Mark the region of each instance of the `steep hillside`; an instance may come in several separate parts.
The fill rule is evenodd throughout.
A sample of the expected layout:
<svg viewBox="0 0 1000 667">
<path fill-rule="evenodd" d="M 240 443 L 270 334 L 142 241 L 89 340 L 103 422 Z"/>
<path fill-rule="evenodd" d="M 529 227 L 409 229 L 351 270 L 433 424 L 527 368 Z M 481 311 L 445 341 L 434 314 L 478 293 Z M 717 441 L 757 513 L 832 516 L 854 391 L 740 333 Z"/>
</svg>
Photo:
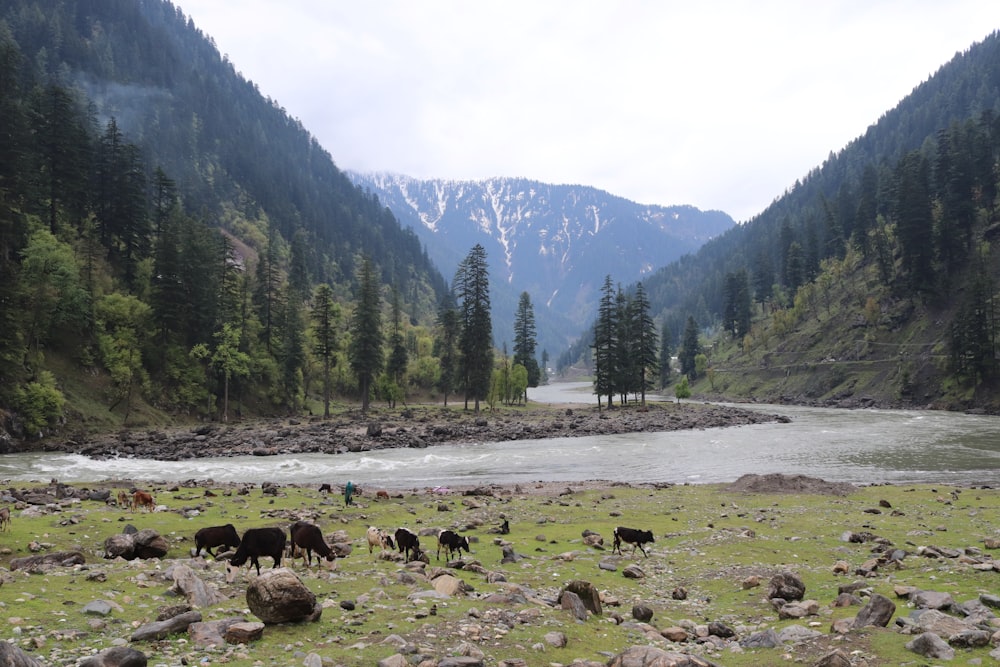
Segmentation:
<svg viewBox="0 0 1000 667">
<path fill-rule="evenodd" d="M 410 227 L 428 248 L 428 254 L 446 275 L 451 275 L 470 247 L 481 242 L 488 252 L 495 295 L 494 312 L 498 332 L 509 331 L 518 294 L 527 290 L 535 304 L 542 343 L 555 353 L 581 333 L 595 312 L 600 287 L 606 274 L 623 283 L 637 280 L 677 258 L 696 251 L 703 243 L 733 227 L 734 221 L 723 212 L 699 210 L 689 206 L 644 206 L 591 187 L 575 185 L 553 185 L 520 178 L 496 178 L 475 182 L 413 179 L 402 175 L 348 173 L 356 184 L 374 193 L 404 225 Z"/>
<path fill-rule="evenodd" d="M 1000 144 L 1000 37 L 996 32 L 953 59 L 858 138 L 799 181 L 758 216 L 706 243 L 697 253 L 665 267 L 643 280 L 656 318 L 665 322 L 676 344 L 690 316 L 702 330 L 701 344 L 717 388 L 734 398 L 854 403 L 861 400 L 884 404 L 998 409 L 998 326 L 994 313 L 1000 267 L 997 240 Z M 712 383 L 702 371 L 695 388 L 710 392 Z"/>
<path fill-rule="evenodd" d="M 362 266 L 370 259 L 383 296 L 396 295 L 396 332 L 407 335 L 414 352 L 432 324 L 446 284 L 412 230 L 404 229 L 375 197 L 352 184 L 308 131 L 240 73 L 178 7 L 165 0 L 14 0 L 0 7 L 0 287 L 0 415 L 13 431 L 31 434 L 58 422 L 123 423 L 148 409 L 143 423 L 173 415 L 227 417 L 230 399 L 235 411 L 272 413 L 310 409 L 323 368 L 337 368 L 333 389 L 347 393 L 357 387 L 348 369 L 349 320 Z M 85 405 L 70 388 L 89 385 L 93 392 Z M 435 381 L 425 372 L 418 384 L 429 387 Z"/>
</svg>

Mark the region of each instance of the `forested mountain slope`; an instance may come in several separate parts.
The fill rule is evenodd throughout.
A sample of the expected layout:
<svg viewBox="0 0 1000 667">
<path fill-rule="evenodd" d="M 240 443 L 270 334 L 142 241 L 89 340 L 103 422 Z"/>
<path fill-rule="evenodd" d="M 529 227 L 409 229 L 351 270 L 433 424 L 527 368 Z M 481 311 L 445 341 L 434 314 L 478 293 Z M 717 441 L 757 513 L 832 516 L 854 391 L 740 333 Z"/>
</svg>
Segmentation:
<svg viewBox="0 0 1000 667">
<path fill-rule="evenodd" d="M 1000 256 L 997 251 L 1000 148 L 1000 38 L 995 32 L 951 60 L 859 137 L 792 186 L 756 218 L 710 241 L 697 252 L 659 270 L 643 282 L 655 315 L 666 323 L 676 347 L 690 317 L 703 332 L 699 352 L 705 355 L 698 388 L 745 398 L 853 404 L 860 400 L 883 404 L 997 408 L 997 322 L 994 311 Z"/>
<path fill-rule="evenodd" d="M 302 409 L 315 373 L 314 287 L 327 285 L 331 310 L 340 309 L 338 355 L 350 341 L 346 325 L 363 258 L 369 258 L 386 297 L 393 292 L 407 328 L 432 324 L 446 284 L 412 231 L 404 228 L 376 198 L 353 185 L 308 131 L 241 74 L 179 8 L 164 0 L 11 0 L 0 5 L 0 311 L 0 411 L 15 419 L 13 431 L 36 431 L 62 415 L 62 401 L 68 401 L 70 421 L 83 419 L 82 411 L 99 423 L 109 410 L 119 424 L 133 407 L 168 409 L 177 413 L 217 413 L 225 396 L 261 411 Z M 338 383 L 348 388 L 351 375 L 341 363 Z"/>
</svg>

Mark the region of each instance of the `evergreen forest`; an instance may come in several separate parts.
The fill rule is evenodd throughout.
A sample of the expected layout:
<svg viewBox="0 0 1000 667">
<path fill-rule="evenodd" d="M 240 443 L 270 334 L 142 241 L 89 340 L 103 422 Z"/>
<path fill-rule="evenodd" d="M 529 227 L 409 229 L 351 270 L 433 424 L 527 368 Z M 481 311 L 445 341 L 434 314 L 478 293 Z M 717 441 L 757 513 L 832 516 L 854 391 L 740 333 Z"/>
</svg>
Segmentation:
<svg viewBox="0 0 1000 667">
<path fill-rule="evenodd" d="M 394 407 L 414 397 L 457 403 L 470 410 L 525 402 L 527 388 L 546 381 L 547 351 L 538 359 L 531 294 L 521 295 L 512 332 L 492 330 L 488 260 L 481 244 L 471 248 L 454 276 L 441 276 L 412 230 L 404 229 L 374 194 L 353 185 L 311 134 L 233 65 L 179 8 L 166 0 L 9 0 L 0 7 L 0 448 L 52 434 L 247 416 L 329 414 L 338 401 L 366 412 L 373 400 Z M 857 138 L 789 188 L 761 213 L 631 287 L 605 280 L 593 327 L 558 358 L 559 369 L 582 368 L 607 407 L 658 388 L 675 394 L 824 404 L 999 409 L 996 300 L 1000 253 L 1000 36 L 996 32 L 954 58 Z"/>
<path fill-rule="evenodd" d="M 1000 181 L 1000 36 L 995 32 L 952 59 L 857 138 L 789 188 L 762 213 L 649 276 L 642 284 L 653 318 L 662 325 L 661 348 L 676 355 L 675 363 L 698 395 L 750 400 L 850 406 L 870 405 L 999 410 L 997 279 L 1000 270 L 998 188 Z M 581 364 L 594 368 L 592 341 L 600 337 L 601 314 L 591 333 L 557 360 L 559 371 Z"/>
</svg>

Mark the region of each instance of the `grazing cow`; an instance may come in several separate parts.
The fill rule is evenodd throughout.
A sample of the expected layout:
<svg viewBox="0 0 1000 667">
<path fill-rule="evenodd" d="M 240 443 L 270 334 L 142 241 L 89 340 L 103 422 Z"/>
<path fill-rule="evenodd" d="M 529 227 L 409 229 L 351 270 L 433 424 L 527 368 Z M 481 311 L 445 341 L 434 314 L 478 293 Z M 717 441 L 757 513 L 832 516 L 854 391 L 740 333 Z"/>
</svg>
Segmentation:
<svg viewBox="0 0 1000 667">
<path fill-rule="evenodd" d="M 616 551 L 621 554 L 621 545 L 623 542 L 633 545 L 632 555 L 637 548 L 643 552 L 644 556 L 649 557 L 642 545 L 649 543 L 653 543 L 654 539 L 652 531 L 635 529 L 623 527 L 617 527 L 614 531 L 613 547 L 612 554 Z"/>
<path fill-rule="evenodd" d="M 214 559 L 218 556 L 212 552 L 212 548 L 220 547 L 231 548 L 238 548 L 241 542 L 240 538 L 235 528 L 232 524 L 227 524 L 223 526 L 206 527 L 198 530 L 195 535 L 196 551 L 194 555 L 196 558 L 201 554 L 201 550 L 204 548 L 208 554 L 213 556 Z"/>
<path fill-rule="evenodd" d="M 319 488 L 319 492 L 322 493 L 330 493 L 332 492 L 332 488 L 330 484 L 328 483 L 323 483 Z"/>
<path fill-rule="evenodd" d="M 149 493 L 141 490 L 136 490 L 132 495 L 131 509 L 133 512 L 140 508 L 144 508 L 148 511 L 152 512 L 155 508 L 155 504 L 153 496 Z"/>
<path fill-rule="evenodd" d="M 446 551 L 446 555 L 451 558 L 453 552 L 457 552 L 461 558 L 461 550 L 464 549 L 467 553 L 470 551 L 468 538 L 450 530 L 442 530 L 438 536 L 437 559 L 440 560 L 440 553 L 443 546 Z"/>
<path fill-rule="evenodd" d="M 380 490 L 376 492 L 376 500 L 389 499 L 389 495 L 387 491 L 383 490 Z"/>
<path fill-rule="evenodd" d="M 256 568 L 258 576 L 260 572 L 258 557 L 267 556 L 274 558 L 274 568 L 279 568 L 286 544 L 286 535 L 282 529 L 275 527 L 266 528 L 252 528 L 245 531 L 240 544 L 236 551 L 229 560 L 230 565 L 237 568 L 245 564 L 249 558 L 251 564 Z"/>
<path fill-rule="evenodd" d="M 131 506 L 130 498 L 128 494 L 125 490 L 119 490 L 117 497 L 117 503 L 118 507 L 124 508 L 127 506 Z"/>
<path fill-rule="evenodd" d="M 392 538 L 387 531 L 370 525 L 366 533 L 369 546 L 369 552 L 372 553 L 374 547 L 378 547 L 382 550 L 390 549 L 394 549 L 395 545 Z"/>
<path fill-rule="evenodd" d="M 418 560 L 422 554 L 419 543 L 419 539 L 416 534 L 405 528 L 399 528 L 395 533 L 395 540 L 399 552 L 404 554 L 404 558 L 409 561 L 412 554 L 412 560 Z"/>
<path fill-rule="evenodd" d="M 293 558 L 297 547 L 302 549 L 304 565 L 311 566 L 312 552 L 316 551 L 318 564 L 321 557 L 331 564 L 337 557 L 331 548 L 326 542 L 320 528 L 313 524 L 299 520 L 290 526 L 289 535 Z"/>
<path fill-rule="evenodd" d="M 0 509 L 0 530 L 6 531 L 10 530 L 11 524 L 11 517 L 10 510 L 7 506 Z"/>
</svg>

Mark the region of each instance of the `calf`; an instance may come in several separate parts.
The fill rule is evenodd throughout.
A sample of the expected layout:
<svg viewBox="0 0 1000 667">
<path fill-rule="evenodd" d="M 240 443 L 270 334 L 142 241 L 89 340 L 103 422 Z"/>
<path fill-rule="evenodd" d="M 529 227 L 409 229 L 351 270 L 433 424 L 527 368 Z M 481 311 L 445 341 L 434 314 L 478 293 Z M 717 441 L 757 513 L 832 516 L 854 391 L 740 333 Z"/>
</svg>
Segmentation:
<svg viewBox="0 0 1000 667">
<path fill-rule="evenodd" d="M 387 500 L 389 499 L 389 495 L 387 491 L 383 490 L 380 490 L 376 492 L 376 500 L 380 500 L 384 499 Z"/>
<path fill-rule="evenodd" d="M 212 552 L 212 548 L 220 547 L 231 548 L 238 548 L 241 542 L 240 538 L 235 528 L 232 524 L 227 524 L 223 526 L 206 527 L 198 530 L 195 535 L 196 550 L 194 556 L 198 558 L 203 547 L 208 554 L 213 556 L 214 559 L 218 556 Z"/>
<path fill-rule="evenodd" d="M 251 564 L 256 568 L 258 576 L 260 573 L 260 567 L 258 559 L 261 556 L 268 556 L 274 558 L 274 568 L 279 568 L 286 544 L 286 535 L 282 529 L 275 527 L 251 528 L 245 532 L 238 548 L 229 560 L 229 565 L 237 568 L 245 564 L 249 558 Z"/>
<path fill-rule="evenodd" d="M 412 554 L 412 560 L 418 560 L 422 554 L 419 543 L 419 539 L 416 534 L 405 528 L 399 528 L 395 533 L 395 540 L 399 552 L 404 554 L 404 558 L 409 561 Z"/>
<path fill-rule="evenodd" d="M 0 508 L 0 530 L 6 531 L 10 530 L 11 524 L 11 519 L 10 510 L 8 507 Z"/>
<path fill-rule="evenodd" d="M 616 551 L 621 554 L 621 544 L 624 542 L 633 545 L 632 555 L 638 547 L 647 558 L 648 556 L 643 547 L 644 544 L 654 542 L 652 531 L 635 529 L 623 527 L 617 527 L 614 531 L 613 547 L 612 554 Z"/>
<path fill-rule="evenodd" d="M 374 547 L 378 547 L 382 550 L 390 549 L 394 549 L 395 545 L 392 538 L 387 531 L 370 525 L 366 533 L 370 555 Z"/>
<path fill-rule="evenodd" d="M 297 547 L 303 549 L 303 560 L 307 562 L 307 566 L 311 566 L 312 552 L 316 551 L 318 564 L 322 556 L 329 564 L 335 560 L 336 556 L 331 548 L 326 542 L 320 528 L 313 524 L 299 520 L 290 527 L 289 534 L 293 557 Z"/>
<path fill-rule="evenodd" d="M 131 509 L 133 512 L 140 508 L 144 508 L 148 511 L 154 511 L 155 507 L 154 497 L 150 493 L 136 489 L 132 496 Z"/>
<path fill-rule="evenodd" d="M 452 552 L 457 552 L 461 558 L 461 550 L 464 549 L 467 553 L 470 551 L 468 538 L 450 530 L 442 530 L 438 536 L 437 560 L 440 560 L 440 553 L 443 546 L 446 550 L 446 554 L 450 560 Z"/>
<path fill-rule="evenodd" d="M 131 502 L 128 493 L 124 490 L 119 490 L 117 497 L 117 503 L 118 507 L 123 508 L 127 506 L 131 506 Z"/>
</svg>

